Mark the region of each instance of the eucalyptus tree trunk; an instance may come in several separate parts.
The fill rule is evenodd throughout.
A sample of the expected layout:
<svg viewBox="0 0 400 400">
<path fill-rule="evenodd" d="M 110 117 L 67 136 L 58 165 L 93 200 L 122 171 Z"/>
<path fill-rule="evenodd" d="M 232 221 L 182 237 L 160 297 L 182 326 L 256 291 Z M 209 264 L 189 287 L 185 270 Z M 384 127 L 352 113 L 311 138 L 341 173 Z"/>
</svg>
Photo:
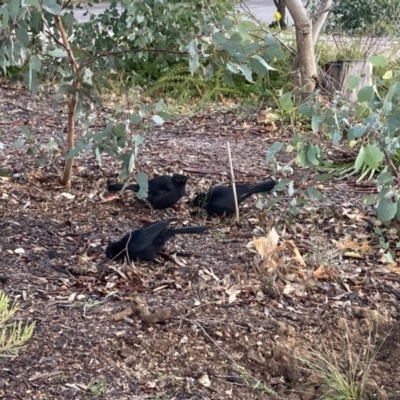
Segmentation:
<svg viewBox="0 0 400 400">
<path fill-rule="evenodd" d="M 295 28 L 297 49 L 297 53 L 293 61 L 292 70 L 292 81 L 296 97 L 302 100 L 315 90 L 318 80 L 317 67 L 315 58 L 314 47 L 318 39 L 321 29 L 330 9 L 333 0 L 320 0 L 316 11 L 313 15 L 309 15 L 301 0 L 284 0 L 285 3 L 295 23 Z"/>
</svg>

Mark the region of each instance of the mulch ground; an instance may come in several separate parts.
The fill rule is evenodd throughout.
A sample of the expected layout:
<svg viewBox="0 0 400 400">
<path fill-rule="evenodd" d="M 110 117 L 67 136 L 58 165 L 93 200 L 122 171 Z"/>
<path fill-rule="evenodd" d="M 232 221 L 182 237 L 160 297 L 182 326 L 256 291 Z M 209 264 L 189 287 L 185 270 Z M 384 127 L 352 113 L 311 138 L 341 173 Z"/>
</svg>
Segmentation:
<svg viewBox="0 0 400 400">
<path fill-rule="evenodd" d="M 4 148 L 0 155 L 0 168 L 5 174 L 0 179 L 0 275 L 8 277 L 5 292 L 21 304 L 16 320 L 37 322 L 34 334 L 17 358 L 0 358 L 0 398 L 5 399 L 89 399 L 93 397 L 108 399 L 326 399 L 327 384 L 303 360 L 315 360 L 319 353 L 344 372 L 355 371 L 355 382 L 366 378 L 364 398 L 400 398 L 399 266 L 385 262 L 374 229 L 379 226 L 385 239 L 394 250 L 398 239 L 397 230 L 379 225 L 373 208 L 363 206 L 362 195 L 375 189 L 371 186 L 333 180 L 319 185 L 325 200 L 312 200 L 300 207 L 297 216 L 287 217 L 285 213 L 292 198 L 283 190 L 281 201 L 271 208 L 266 207 L 267 199 L 278 195 L 254 196 L 240 207 L 240 223 L 233 219 L 206 219 L 189 208 L 188 201 L 197 191 L 218 183 L 230 183 L 229 165 L 226 147 L 229 138 L 237 181 L 248 182 L 268 179 L 271 175 L 265 160 L 266 149 L 277 140 L 289 142 L 291 132 L 283 127 L 275 131 L 257 123 L 256 114 L 235 112 L 227 106 L 218 110 L 179 119 L 146 131 L 146 146 L 140 150 L 139 165 L 150 176 L 175 172 L 191 175 L 186 196 L 173 210 L 156 211 L 130 193 L 116 196 L 105 191 L 107 180 L 117 180 L 119 161 L 104 156 L 100 167 L 90 154 L 76 159 L 71 191 L 60 187 L 58 180 L 63 167 L 62 148 L 50 154 L 43 148 L 65 130 L 65 102 L 43 98 L 32 100 L 25 88 L 2 83 L 0 91 L 0 126 Z M 164 253 L 156 262 L 120 265 L 104 258 L 104 248 L 108 242 L 147 222 L 173 216 L 177 218 L 176 225 L 205 224 L 209 229 L 208 234 L 178 236 L 168 242 Z M 263 257 L 254 245 L 254 238 L 265 240 L 266 248 L 273 247 L 273 232 L 279 236 L 277 252 Z M 295 188 L 305 188 L 313 179 L 293 164 Z M 24 126 L 28 128 L 35 139 L 14 146 Z M 33 157 L 26 153 L 32 146 L 38 147 Z M 370 375 L 365 374 L 367 362 L 372 361 Z M 281 162 L 290 161 L 294 156 L 287 153 Z"/>
</svg>

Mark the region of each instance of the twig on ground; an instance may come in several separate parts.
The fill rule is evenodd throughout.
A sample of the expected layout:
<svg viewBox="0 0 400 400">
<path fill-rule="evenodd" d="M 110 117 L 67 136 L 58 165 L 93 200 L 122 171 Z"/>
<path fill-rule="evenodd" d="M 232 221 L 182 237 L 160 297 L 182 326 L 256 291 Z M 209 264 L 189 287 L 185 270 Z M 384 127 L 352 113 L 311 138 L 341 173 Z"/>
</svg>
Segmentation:
<svg viewBox="0 0 400 400">
<path fill-rule="evenodd" d="M 228 139 L 227 144 L 228 154 L 230 167 L 232 184 L 233 192 L 234 196 L 236 215 L 236 219 L 238 223 L 239 221 L 239 210 L 237 196 L 236 188 L 235 183 L 235 179 L 232 160 L 230 146 L 230 143 Z"/>
</svg>

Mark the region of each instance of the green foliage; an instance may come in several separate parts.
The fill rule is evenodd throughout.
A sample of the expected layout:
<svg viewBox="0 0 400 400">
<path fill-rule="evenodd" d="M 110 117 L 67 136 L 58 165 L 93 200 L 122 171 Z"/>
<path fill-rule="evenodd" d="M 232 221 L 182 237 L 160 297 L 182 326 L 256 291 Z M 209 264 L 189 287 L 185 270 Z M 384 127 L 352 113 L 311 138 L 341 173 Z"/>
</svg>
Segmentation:
<svg viewBox="0 0 400 400">
<path fill-rule="evenodd" d="M 264 86 L 261 77 L 251 84 L 241 76 L 233 76 L 234 83 L 233 87 L 228 86 L 224 76 L 225 68 L 220 65 L 218 69 L 208 81 L 205 81 L 203 74 L 198 70 L 192 74 L 188 71 L 187 64 L 179 63 L 172 67 L 153 84 L 144 94 L 151 97 L 165 95 L 180 102 L 184 102 L 196 98 L 200 98 L 202 103 L 220 100 L 220 96 L 229 97 L 236 96 L 240 98 L 245 98 L 252 94 L 260 95 L 264 93 L 263 90 Z"/>
<path fill-rule="evenodd" d="M 261 38 L 256 35 L 258 27 L 250 21 L 237 21 L 233 0 L 221 0 L 209 3 L 192 1 L 135 0 L 111 1 L 110 7 L 101 16 L 92 16 L 88 23 L 77 24 L 71 11 L 61 15 L 61 0 L 44 0 L 20 2 L 5 0 L 0 7 L 0 66 L 5 74 L 13 68 L 21 68 L 24 80 L 34 97 L 40 89 L 40 79 L 51 77 L 59 83 L 57 96 L 66 96 L 72 99 L 77 95 L 77 104 L 75 120 L 79 118 L 83 125 L 83 135 L 66 157 L 72 158 L 91 149 L 100 164 L 102 152 L 119 157 L 122 162 L 123 171 L 121 177 L 128 178 L 134 167 L 138 149 L 143 143 L 143 137 L 130 134 L 136 126 L 145 127 L 144 121 L 151 117 L 155 123 L 162 123 L 167 115 L 161 111 L 162 101 L 155 106 L 147 106 L 134 113 L 125 113 L 117 109 L 111 112 L 105 129 L 99 133 L 90 130 L 97 117 L 93 107 L 102 106 L 102 96 L 105 89 L 110 89 L 110 75 L 120 72 L 138 77 L 145 64 L 152 66 L 147 76 L 141 77 L 142 81 L 149 83 L 163 75 L 184 56 L 187 60 L 193 80 L 202 66 L 203 81 L 214 87 L 207 96 L 214 99 L 220 93 L 235 92 L 234 85 L 240 83 L 238 90 L 243 94 L 251 87 L 244 85 L 242 77 L 250 84 L 269 75 L 274 69 L 271 64 L 286 58 L 272 34 Z M 71 50 L 76 63 L 73 67 L 61 34 L 63 27 L 71 43 Z M 24 138 L 16 145 L 21 146 L 27 138 L 32 142 L 29 151 L 33 153 L 38 147 L 29 136 L 29 132 L 23 132 Z M 122 5 L 122 13 L 117 8 L 117 4 Z M 59 15 L 62 27 L 56 22 Z M 166 85 L 168 77 L 160 83 Z"/>
<path fill-rule="evenodd" d="M 89 386 L 89 388 L 90 392 L 94 395 L 99 396 L 103 395 L 106 391 L 106 383 L 104 380 L 100 379 L 93 384 Z"/>
<path fill-rule="evenodd" d="M 338 32 L 353 35 L 361 35 L 365 34 L 372 36 L 397 35 L 399 26 L 400 0 L 371 0 L 367 1 L 361 0 L 342 0 L 330 13 L 327 20 L 326 29 L 327 33 Z"/>
<path fill-rule="evenodd" d="M 0 290 L 0 357 L 15 357 L 21 349 L 25 347 L 24 343 L 30 339 L 34 331 L 35 321 L 28 325 L 24 325 L 21 321 L 9 323 L 8 321 L 12 318 L 18 309 L 18 305 L 15 303 L 10 307 L 10 301 L 3 291 Z"/>
<path fill-rule="evenodd" d="M 376 359 L 381 345 L 377 345 L 377 335 L 373 333 L 371 328 L 369 332 L 368 340 L 360 350 L 355 352 L 354 347 L 353 338 L 350 338 L 350 331 L 346 324 L 342 334 L 343 342 L 341 346 L 343 353 L 336 357 L 332 355 L 332 345 L 326 345 L 321 337 L 321 349 L 309 348 L 305 358 L 299 356 L 298 359 L 319 376 L 323 384 L 324 393 L 321 398 L 325 400 L 363 400 L 369 397 L 367 392 L 368 384 L 368 380 L 371 375 L 371 368 L 373 363 Z"/>
<path fill-rule="evenodd" d="M 211 35 L 216 26 L 216 22 L 229 15 L 233 15 L 234 2 L 229 0 L 223 0 L 207 3 L 190 0 L 180 1 L 174 0 L 166 2 L 162 0 L 149 0 L 145 1 L 133 0 L 121 1 L 122 13 L 117 10 L 118 1 L 112 0 L 110 7 L 98 16 L 91 16 L 90 22 L 74 26 L 74 46 L 80 49 L 84 49 L 93 56 L 103 53 L 111 52 L 115 53 L 107 58 L 101 58 L 96 62 L 103 66 L 109 64 L 118 71 L 129 73 L 141 73 L 144 63 L 151 63 L 156 77 L 170 66 L 186 55 L 186 51 L 191 38 Z"/>
<path fill-rule="evenodd" d="M 258 38 L 250 34 L 259 28 L 250 21 L 236 21 L 233 1 L 219 1 L 208 4 L 191 0 L 166 2 L 159 0 L 149 0 L 144 3 L 140 1 L 123 2 L 124 11 L 118 14 L 115 1 L 111 1 L 111 7 L 100 16 L 92 17 L 90 21 L 74 28 L 74 47 L 83 48 L 91 53 L 94 58 L 97 53 L 106 55 L 95 60 L 95 64 L 100 68 L 110 64 L 112 70 L 130 77 L 131 83 L 151 86 L 147 94 L 168 91 L 172 97 L 175 93 L 182 94 L 180 87 L 184 85 L 189 98 L 200 94 L 198 90 L 204 88 L 202 95 L 212 99 L 217 97 L 219 92 L 228 94 L 242 91 L 231 89 L 237 84 L 243 82 L 235 77 L 241 75 L 250 83 L 254 83 L 254 75 L 265 80 L 270 89 L 278 88 L 290 81 L 274 70 L 270 64 L 285 60 L 285 56 L 275 39 L 270 35 Z M 182 57 L 189 62 L 189 69 L 185 71 L 181 66 Z M 199 72 L 200 66 L 204 76 L 201 82 Z M 188 71 L 193 75 L 193 80 L 188 77 Z M 207 92 L 208 87 L 213 88 L 212 93 Z M 248 86 L 244 93 L 251 91 Z M 212 80 L 215 74 L 217 79 Z M 221 81 L 222 76 L 225 82 Z"/>
<path fill-rule="evenodd" d="M 358 150 L 358 154 L 355 160 L 351 165 L 343 166 L 346 173 L 360 174 L 359 180 L 379 174 L 376 178 L 376 183 L 380 189 L 377 195 L 366 198 L 366 204 L 376 204 L 378 219 L 386 223 L 396 220 L 400 221 L 400 190 L 396 183 L 400 178 L 399 172 L 400 160 L 400 71 L 387 70 L 382 76 L 374 78 L 374 84 L 360 89 L 357 94 L 358 100 L 356 106 L 336 94 L 331 103 L 326 105 L 321 104 L 316 97 L 318 93 L 313 94 L 308 100 L 300 105 L 298 110 L 304 117 L 308 117 L 311 122 L 311 127 L 314 134 L 324 134 L 335 145 L 340 142 L 347 143 Z M 300 166 L 308 169 L 313 168 L 332 171 L 331 161 L 325 160 L 323 150 L 317 142 L 319 136 L 313 135 L 295 135 L 288 147 L 276 142 L 267 153 L 267 161 L 274 164 L 275 154 L 279 151 L 297 151 L 296 163 Z M 368 58 L 374 67 L 382 67 L 388 64 L 383 56 Z M 352 90 L 358 86 L 359 77 L 352 77 L 346 88 Z M 307 194 L 317 198 L 319 194 L 313 191 Z M 294 194 L 287 181 L 289 194 Z"/>
<path fill-rule="evenodd" d="M 157 123 L 162 123 L 167 114 L 162 114 L 162 102 L 144 107 L 136 112 L 125 113 L 115 108 L 110 114 L 106 128 L 100 132 L 94 132 L 88 128 L 98 117 L 93 107 L 102 105 L 101 96 L 105 88 L 109 89 L 108 81 L 112 65 L 104 62 L 98 70 L 93 68 L 97 59 L 101 59 L 103 55 L 91 53 L 82 47 L 72 47 L 75 63 L 74 67 L 68 58 L 55 17 L 61 14 L 61 6 L 54 0 L 20 2 L 4 1 L 0 8 L 0 29 L 3 34 L 0 38 L 0 66 L 6 75 L 12 68 L 24 70 L 23 78 L 34 97 L 40 88 L 40 78 L 52 76 L 58 83 L 57 96 L 73 99 L 77 94 L 77 105 L 74 119 L 80 118 L 83 126 L 83 135 L 76 144 L 75 148 L 68 152 L 67 158 L 77 157 L 82 152 L 91 150 L 101 165 L 101 154 L 105 153 L 117 156 L 121 159 L 123 170 L 121 176 L 128 178 L 134 168 L 139 146 L 143 144 L 144 139 L 140 136 L 131 134 L 132 129 L 138 126 L 145 128 L 144 119 L 151 118 Z M 27 129 L 23 127 L 22 134 L 13 147 L 20 148 L 28 144 L 27 155 L 33 155 L 46 150 Z M 76 22 L 70 12 L 61 16 L 61 23 L 68 36 L 72 36 Z M 65 144 L 64 138 L 54 137 L 48 145 L 47 152 Z M 44 26 L 47 36 L 40 32 Z"/>
</svg>

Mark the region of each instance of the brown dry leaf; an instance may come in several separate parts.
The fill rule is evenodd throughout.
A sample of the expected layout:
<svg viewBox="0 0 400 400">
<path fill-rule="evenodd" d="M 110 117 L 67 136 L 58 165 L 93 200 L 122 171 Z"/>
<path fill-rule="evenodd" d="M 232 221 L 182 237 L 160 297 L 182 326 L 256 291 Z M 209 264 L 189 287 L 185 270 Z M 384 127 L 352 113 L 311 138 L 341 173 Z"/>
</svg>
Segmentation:
<svg viewBox="0 0 400 400">
<path fill-rule="evenodd" d="M 291 272 L 295 275 L 297 275 L 297 277 L 303 280 L 307 279 L 306 278 L 306 273 L 305 275 L 304 271 L 298 270 L 292 270 Z"/>
<path fill-rule="evenodd" d="M 317 279 L 318 280 L 325 280 L 334 279 L 336 275 L 334 273 L 331 269 L 328 268 L 323 266 L 320 266 L 314 270 L 313 273 L 313 278 Z"/>
<path fill-rule="evenodd" d="M 364 258 L 364 256 L 358 253 L 354 252 L 345 252 L 343 255 L 343 256 L 351 258 L 362 259 Z"/>
<path fill-rule="evenodd" d="M 269 132 L 274 132 L 278 129 L 274 122 L 272 121 L 270 122 L 269 122 L 265 124 L 266 126 L 266 131 Z"/>
<path fill-rule="evenodd" d="M 242 128 L 247 130 L 248 129 L 252 128 L 251 127 L 251 125 L 246 122 L 245 121 L 242 125 Z"/>
<path fill-rule="evenodd" d="M 277 245 L 279 240 L 279 236 L 274 228 L 272 228 L 266 237 L 253 238 L 253 243 L 257 251 L 260 256 L 262 261 L 260 267 L 266 270 L 273 270 L 277 267 L 279 260 L 278 256 L 273 256 L 279 251 Z"/>
<path fill-rule="evenodd" d="M 240 285 L 234 285 L 224 291 L 229 296 L 228 301 L 229 304 L 234 303 L 232 302 L 236 301 L 237 295 L 241 293 L 241 288 L 238 286 Z"/>
<path fill-rule="evenodd" d="M 306 266 L 306 264 L 304 260 L 296 246 L 291 242 L 289 241 L 285 241 L 282 245 L 277 248 L 276 253 L 280 252 L 285 249 L 288 248 L 290 248 L 293 252 L 294 254 L 293 259 L 298 262 L 301 266 Z"/>
<path fill-rule="evenodd" d="M 272 228 L 266 237 L 254 238 L 253 239 L 253 243 L 258 253 L 264 261 L 264 259 L 266 259 L 272 255 L 275 251 L 277 247 L 277 244 L 279 240 L 279 236 L 276 231 L 275 228 Z"/>
<path fill-rule="evenodd" d="M 306 264 L 298 249 L 293 243 L 289 241 L 285 241 L 282 246 L 288 247 L 292 249 L 293 253 L 294 253 L 293 258 L 296 261 L 302 266 L 306 267 Z"/>
<path fill-rule="evenodd" d="M 208 174 L 218 175 L 222 175 L 223 173 L 212 169 L 202 168 L 190 167 L 186 167 L 182 169 L 185 171 L 199 174 L 209 175 Z"/>
<path fill-rule="evenodd" d="M 277 244 L 279 240 L 279 236 L 273 227 L 267 236 L 268 237 L 253 238 L 253 242 L 256 249 L 262 260 L 261 267 L 267 270 L 272 268 L 273 270 L 277 267 L 279 260 L 278 254 L 287 248 L 291 249 L 293 253 L 293 259 L 302 266 L 306 267 L 306 264 L 298 249 L 292 242 L 288 241 L 283 242 L 283 244 L 279 246 Z"/>
<path fill-rule="evenodd" d="M 101 204 L 106 203 L 113 201 L 120 198 L 118 197 L 120 196 L 115 195 L 111 195 L 113 196 L 110 196 L 98 202 Z"/>
<path fill-rule="evenodd" d="M 255 294 L 261 290 L 261 285 L 259 284 L 249 284 L 251 285 L 246 285 L 242 287 L 242 290 L 245 291 L 250 292 L 254 294 Z"/>
<path fill-rule="evenodd" d="M 261 125 L 266 125 L 278 120 L 279 120 L 279 114 L 276 113 L 271 111 L 272 110 L 271 108 L 267 108 L 267 109 L 260 112 L 257 116 L 257 123 Z"/>
<path fill-rule="evenodd" d="M 394 263 L 389 263 L 388 268 L 391 273 L 400 274 L 400 268 L 396 262 L 392 262 Z M 386 259 L 387 261 L 387 257 L 385 257 Z"/>
<path fill-rule="evenodd" d="M 186 263 L 182 260 L 177 257 L 175 253 L 174 255 L 171 256 L 172 260 L 180 267 L 185 267 L 186 265 Z"/>
<path fill-rule="evenodd" d="M 344 208 L 343 211 L 343 215 L 348 217 L 349 219 L 357 221 L 362 220 L 368 220 L 369 218 L 364 212 L 357 210 L 355 211 L 357 212 L 353 212 L 354 210 Z"/>
<path fill-rule="evenodd" d="M 289 283 L 287 284 L 286 284 L 283 290 L 283 294 L 287 295 L 285 296 L 290 296 L 294 294 L 296 292 L 296 288 Z"/>
<path fill-rule="evenodd" d="M 361 245 L 351 239 L 344 239 L 336 244 L 337 247 L 342 250 L 348 249 L 353 250 L 358 250 L 362 255 L 371 251 L 371 248 L 368 242 L 364 239 L 363 243 Z"/>
</svg>

